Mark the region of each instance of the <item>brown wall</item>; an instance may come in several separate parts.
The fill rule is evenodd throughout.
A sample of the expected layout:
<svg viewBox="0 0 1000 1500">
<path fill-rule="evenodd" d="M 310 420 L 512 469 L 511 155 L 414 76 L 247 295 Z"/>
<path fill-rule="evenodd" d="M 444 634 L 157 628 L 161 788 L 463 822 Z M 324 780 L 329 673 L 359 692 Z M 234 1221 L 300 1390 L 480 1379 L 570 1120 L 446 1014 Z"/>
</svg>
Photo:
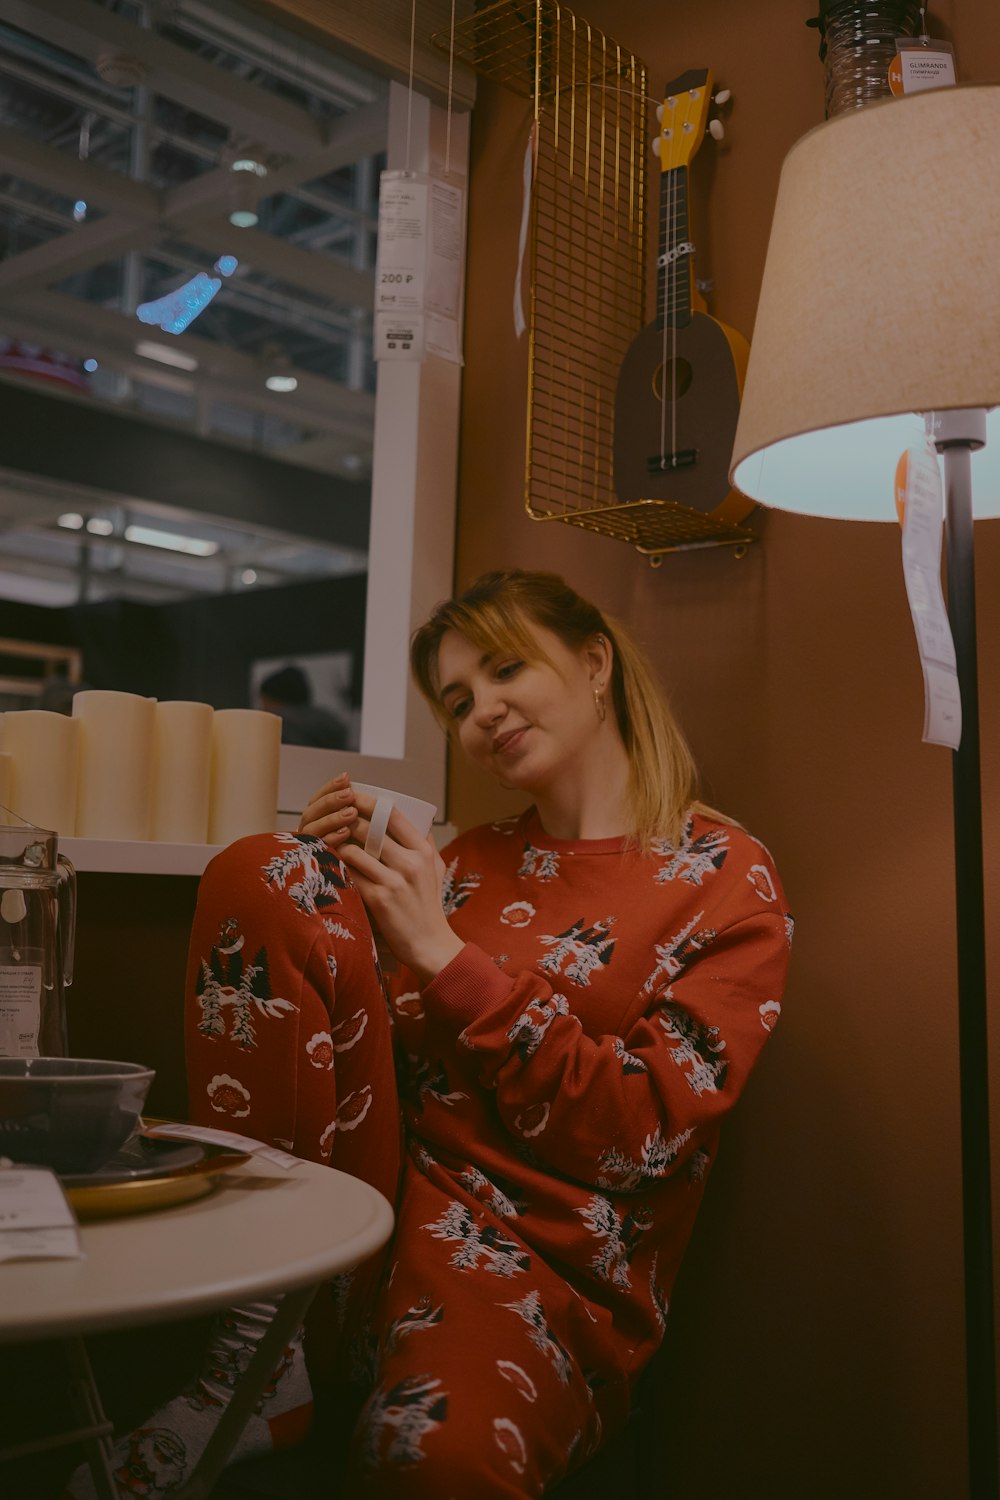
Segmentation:
<svg viewBox="0 0 1000 1500">
<path fill-rule="evenodd" d="M 922 682 L 904 595 L 896 529 L 760 513 L 753 523 L 760 540 L 740 562 L 724 549 L 668 557 L 658 571 L 624 544 L 529 520 L 521 509 L 525 357 L 512 332 L 511 308 L 527 104 L 484 83 L 475 112 L 457 583 L 463 585 L 488 566 L 550 566 L 630 623 L 649 646 L 702 765 L 709 797 L 747 823 L 775 852 L 799 926 L 784 1019 L 729 1133 L 671 1314 L 663 1408 L 663 1493 L 709 1500 L 841 1500 L 902 1495 L 933 1500 L 962 1495 L 964 1478 L 963 1329 L 950 753 L 921 743 Z M 580 0 L 579 12 L 646 60 L 653 92 L 686 67 L 708 66 L 735 93 L 722 150 L 707 142 L 692 171 L 708 179 L 707 216 L 696 228 L 700 273 L 715 277 L 715 314 L 751 334 L 780 163 L 793 141 L 823 118 L 823 81 L 810 0 L 703 0 L 657 7 L 644 0 Z M 998 658 L 1000 634 L 1000 524 L 977 532 L 987 851 L 1000 841 Z M 994 0 L 939 0 L 932 10 L 955 44 L 962 79 L 1000 78 L 1000 35 Z M 449 815 L 462 827 L 510 804 L 482 778 L 454 764 Z M 987 922 L 997 930 L 998 858 L 988 853 Z"/>
</svg>

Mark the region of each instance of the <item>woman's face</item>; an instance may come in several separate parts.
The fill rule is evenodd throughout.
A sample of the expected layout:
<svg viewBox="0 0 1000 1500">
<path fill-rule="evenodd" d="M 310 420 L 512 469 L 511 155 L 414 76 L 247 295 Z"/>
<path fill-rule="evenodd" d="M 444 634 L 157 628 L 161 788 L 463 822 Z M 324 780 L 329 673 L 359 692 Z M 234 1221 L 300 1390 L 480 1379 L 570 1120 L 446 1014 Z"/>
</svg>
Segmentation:
<svg viewBox="0 0 1000 1500">
<path fill-rule="evenodd" d="M 601 722 L 595 709 L 594 688 L 600 682 L 606 690 L 610 672 L 605 646 L 586 647 L 578 652 L 568 649 L 556 635 L 542 626 L 529 627 L 546 659 L 529 663 L 511 654 L 484 655 L 458 632 L 447 631 L 440 642 L 437 662 L 441 702 L 457 728 L 458 740 L 469 757 L 504 783 L 538 796 L 586 761 L 596 744 Z"/>
</svg>

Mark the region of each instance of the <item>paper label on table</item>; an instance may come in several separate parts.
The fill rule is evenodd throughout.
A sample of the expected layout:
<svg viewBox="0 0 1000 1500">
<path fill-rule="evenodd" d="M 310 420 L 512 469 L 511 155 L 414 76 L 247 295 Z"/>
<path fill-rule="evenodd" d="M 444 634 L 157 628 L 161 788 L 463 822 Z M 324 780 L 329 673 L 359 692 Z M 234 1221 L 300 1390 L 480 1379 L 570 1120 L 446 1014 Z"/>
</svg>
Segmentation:
<svg viewBox="0 0 1000 1500">
<path fill-rule="evenodd" d="M 299 1165 L 302 1159 L 273 1147 L 264 1142 L 235 1133 L 212 1128 L 182 1123 L 169 1122 L 143 1128 L 147 1137 L 193 1140 L 221 1146 L 260 1157 L 286 1170 Z"/>
<path fill-rule="evenodd" d="M 32 964 L 0 965 L 0 1057 L 9 1058 L 34 1057 L 38 1055 L 38 1038 L 40 1023 L 41 967 Z"/>
<path fill-rule="evenodd" d="M 7 1167 L 0 1170 L 0 1261 L 41 1258 L 81 1258 L 83 1254 L 75 1216 L 56 1175 L 44 1167 Z"/>
<path fill-rule="evenodd" d="M 941 565 L 943 522 L 943 492 L 937 455 L 928 448 L 910 448 L 902 459 L 896 488 L 902 491 L 903 524 L 902 549 L 904 577 L 924 676 L 925 698 L 923 741 L 957 749 L 961 738 L 962 714 L 954 645 L 941 587 Z"/>
<path fill-rule="evenodd" d="M 425 174 L 386 170 L 381 174 L 374 330 L 374 359 L 422 360 L 427 353 L 460 363 L 458 323 L 461 308 L 464 255 L 464 192 L 459 186 Z"/>
</svg>

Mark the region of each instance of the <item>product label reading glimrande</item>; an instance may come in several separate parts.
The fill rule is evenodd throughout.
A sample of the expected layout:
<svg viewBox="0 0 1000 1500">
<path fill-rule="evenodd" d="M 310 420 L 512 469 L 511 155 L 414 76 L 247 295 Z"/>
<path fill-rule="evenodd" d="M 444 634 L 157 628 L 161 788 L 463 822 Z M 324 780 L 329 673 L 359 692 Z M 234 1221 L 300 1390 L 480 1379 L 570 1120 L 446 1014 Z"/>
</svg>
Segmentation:
<svg viewBox="0 0 1000 1500">
<path fill-rule="evenodd" d="M 0 1057 L 7 1058 L 33 1057 L 39 1054 L 39 1035 L 41 1016 L 41 992 L 42 970 L 40 966 L 28 964 L 10 965 L 0 964 Z"/>
</svg>

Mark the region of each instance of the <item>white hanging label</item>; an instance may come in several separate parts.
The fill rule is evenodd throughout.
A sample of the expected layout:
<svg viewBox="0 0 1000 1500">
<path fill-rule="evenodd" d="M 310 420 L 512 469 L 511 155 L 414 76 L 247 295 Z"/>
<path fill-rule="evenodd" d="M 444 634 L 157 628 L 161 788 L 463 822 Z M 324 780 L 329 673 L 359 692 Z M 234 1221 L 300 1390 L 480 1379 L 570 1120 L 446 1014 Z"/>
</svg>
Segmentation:
<svg viewBox="0 0 1000 1500">
<path fill-rule="evenodd" d="M 423 173 L 388 171 L 381 174 L 375 304 L 374 353 L 375 359 L 422 360 L 428 353 L 461 364 L 459 329 L 463 284 L 464 248 L 464 193 L 460 187 Z"/>
<path fill-rule="evenodd" d="M 27 1058 L 39 1056 L 40 1011 L 42 970 L 39 966 L 31 964 L 0 965 L 0 1058 Z"/>
<path fill-rule="evenodd" d="M 896 97 L 921 91 L 954 85 L 956 81 L 954 52 L 951 44 L 935 38 L 930 43 L 919 37 L 896 39 L 897 51 L 889 66 L 888 80 L 891 93 Z"/>
<path fill-rule="evenodd" d="M 943 519 L 943 492 L 938 458 L 930 448 L 913 447 L 901 455 L 896 474 L 896 503 L 902 519 L 902 556 L 905 583 L 924 676 L 925 702 L 923 741 L 958 749 L 961 737 L 962 715 L 954 645 L 941 587 L 941 566 Z"/>
</svg>

